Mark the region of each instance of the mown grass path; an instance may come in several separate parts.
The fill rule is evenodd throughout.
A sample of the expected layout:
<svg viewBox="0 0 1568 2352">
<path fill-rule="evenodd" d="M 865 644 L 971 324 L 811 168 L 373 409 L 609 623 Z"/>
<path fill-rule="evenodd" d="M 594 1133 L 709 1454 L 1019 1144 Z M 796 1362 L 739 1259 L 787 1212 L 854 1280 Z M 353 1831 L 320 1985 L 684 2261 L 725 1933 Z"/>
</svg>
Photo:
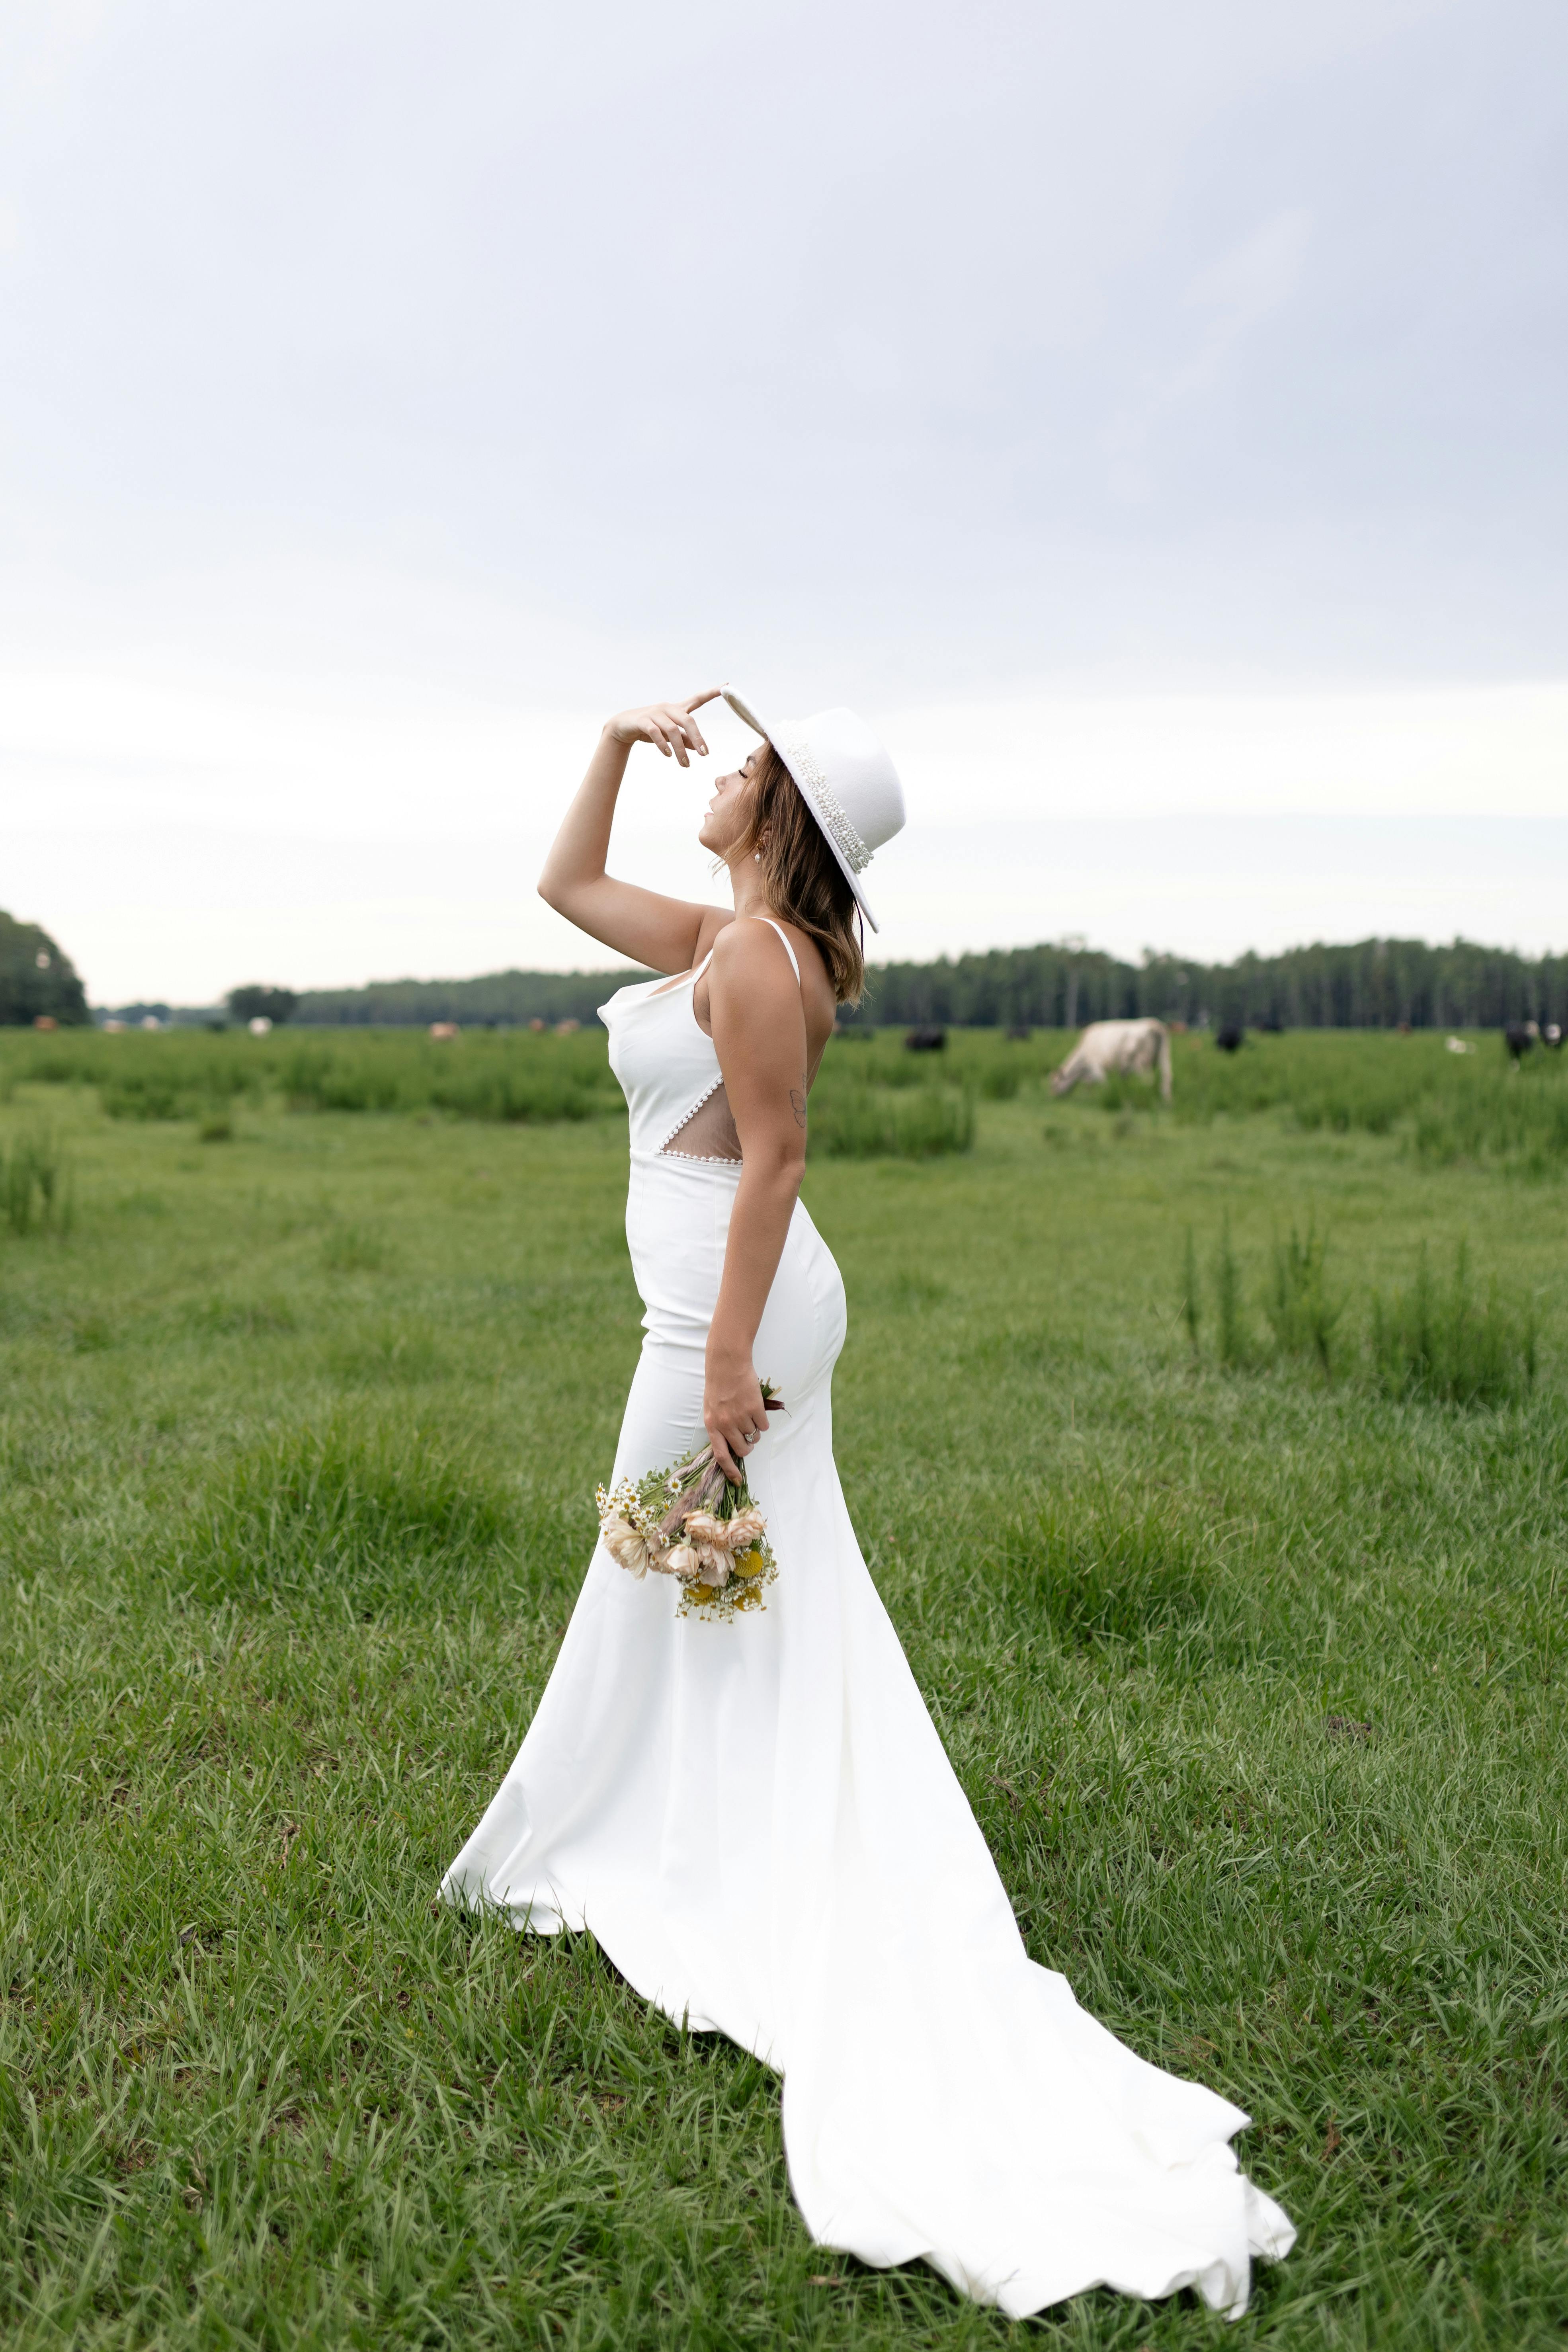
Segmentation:
<svg viewBox="0 0 1568 2352">
<path fill-rule="evenodd" d="M 518 1128 L 238 1107 L 232 1140 L 101 1117 L 90 1095 L 23 1088 L 0 1118 L 10 1134 L 44 1110 L 77 1161 L 77 1222 L 68 1239 L 0 1234 L 5 1865 L 0 1874 L 0 2332 L 19 2347 L 1086 2346 L 1512 2347 L 1558 2342 L 1567 2316 L 1563 1606 L 1568 1535 L 1568 1264 L 1560 1187 L 1415 1161 L 1394 1139 L 1291 1132 L 1271 1110 L 1201 1128 L 1081 1103 L 983 1102 L 974 1154 L 926 1164 L 813 1162 L 807 1198 L 847 1277 L 852 1328 L 837 1386 L 838 1455 L 861 1538 L 1037 1956 L 1145 2054 L 1214 2082 L 1255 2115 L 1244 2160 L 1300 2222 L 1301 2242 L 1233 2336 L 1186 2300 L 1153 2308 L 1100 2294 L 1012 2330 L 921 2271 L 873 2275 L 809 2245 L 787 2196 L 773 2080 L 744 2054 L 650 2017 L 587 1939 L 541 1946 L 435 1909 L 435 1882 L 514 1752 L 573 1603 L 639 1332 L 622 1235 L 624 1123 Z M 1226 1214 L 1253 1324 L 1270 1236 L 1313 1210 L 1348 1293 L 1406 1277 L 1422 1240 L 1536 1297 L 1544 1369 L 1531 1402 L 1487 1412 L 1384 1400 L 1360 1381 L 1193 1360 L 1177 1307 L 1185 1228 L 1205 1269 Z"/>
</svg>

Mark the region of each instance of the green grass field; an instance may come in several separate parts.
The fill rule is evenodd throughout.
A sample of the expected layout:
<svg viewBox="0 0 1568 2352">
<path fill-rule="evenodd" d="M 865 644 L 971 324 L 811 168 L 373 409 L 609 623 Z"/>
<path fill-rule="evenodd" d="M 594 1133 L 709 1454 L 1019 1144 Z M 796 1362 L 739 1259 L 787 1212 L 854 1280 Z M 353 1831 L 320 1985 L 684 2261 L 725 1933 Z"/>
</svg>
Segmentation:
<svg viewBox="0 0 1568 2352">
<path fill-rule="evenodd" d="M 602 1037 L 553 1040 L 15 1038 L 0 1042 L 4 1868 L 0 1874 L 0 2333 L 19 2347 L 1544 2347 L 1567 2325 L 1563 1614 L 1568 1507 L 1568 1252 L 1564 1246 L 1567 1073 L 1387 1036 L 1255 1040 L 1233 1065 L 1184 1039 L 1170 1115 L 1133 1085 L 1053 1104 L 1042 1083 L 1062 1041 L 966 1038 L 927 1058 L 884 1038 L 831 1047 L 805 1197 L 847 1276 L 851 1329 L 837 1387 L 839 1463 L 861 1540 L 1037 1957 L 1144 2054 L 1218 2085 L 1256 2116 L 1243 2156 L 1302 2233 L 1235 2333 L 1196 2307 L 1094 2296 L 1014 2329 L 921 2271 L 875 2275 L 808 2243 L 786 2191 L 774 2081 L 749 2057 L 650 2017 L 588 1939 L 536 1944 L 436 1907 L 436 1881 L 515 1751 L 574 1601 L 640 1332 L 621 1231 L 626 1123 L 605 1108 Z"/>
</svg>

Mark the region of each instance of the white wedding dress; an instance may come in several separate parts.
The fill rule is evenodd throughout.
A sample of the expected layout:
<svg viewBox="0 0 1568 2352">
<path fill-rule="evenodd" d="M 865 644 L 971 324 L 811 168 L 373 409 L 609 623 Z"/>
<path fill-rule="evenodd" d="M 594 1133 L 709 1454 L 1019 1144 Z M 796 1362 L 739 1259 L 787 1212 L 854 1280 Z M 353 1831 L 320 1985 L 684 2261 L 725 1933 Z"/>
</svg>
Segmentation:
<svg viewBox="0 0 1568 2352">
<path fill-rule="evenodd" d="M 1078 2006 L 1064 1977 L 1028 1959 L 999 1876 L 859 1552 L 834 1465 L 830 1378 L 846 1332 L 843 1281 L 804 1206 L 796 1205 L 753 1353 L 786 1403 L 747 1467 L 779 1565 L 764 1606 L 726 1622 L 678 1615 L 674 1579 L 636 1580 L 597 1549 L 522 1749 L 442 1885 L 449 1901 L 504 1907 L 520 1927 L 590 1929 L 630 1984 L 673 2020 L 723 2032 L 783 2073 L 783 2132 L 793 2189 L 813 2239 L 881 2267 L 924 2257 L 960 2290 L 1019 2317 L 1099 2284 L 1152 2298 L 1188 2286 L 1233 2317 L 1246 2309 L 1251 2256 L 1287 2253 L 1295 2234 L 1284 2212 L 1240 2173 L 1228 2139 L 1248 2119 L 1229 2102 L 1142 2061 Z M 631 1110 L 627 1235 L 647 1329 L 623 1423 L 613 1478 L 638 1477 L 700 1443 L 705 1343 L 722 1265 L 739 1163 L 696 1153 L 722 1088 L 716 1052 L 692 1010 L 700 971 L 621 990 L 604 1009 L 613 1065 Z"/>
</svg>

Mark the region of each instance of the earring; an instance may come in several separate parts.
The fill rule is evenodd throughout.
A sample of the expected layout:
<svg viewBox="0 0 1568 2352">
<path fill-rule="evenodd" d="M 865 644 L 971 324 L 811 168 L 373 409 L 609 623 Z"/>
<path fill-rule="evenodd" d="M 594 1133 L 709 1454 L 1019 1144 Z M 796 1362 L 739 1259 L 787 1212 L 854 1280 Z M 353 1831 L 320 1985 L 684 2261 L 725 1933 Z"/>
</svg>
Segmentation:
<svg viewBox="0 0 1568 2352">
<path fill-rule="evenodd" d="M 753 854 L 753 862 L 762 862 L 762 854 L 760 850 Z"/>
</svg>

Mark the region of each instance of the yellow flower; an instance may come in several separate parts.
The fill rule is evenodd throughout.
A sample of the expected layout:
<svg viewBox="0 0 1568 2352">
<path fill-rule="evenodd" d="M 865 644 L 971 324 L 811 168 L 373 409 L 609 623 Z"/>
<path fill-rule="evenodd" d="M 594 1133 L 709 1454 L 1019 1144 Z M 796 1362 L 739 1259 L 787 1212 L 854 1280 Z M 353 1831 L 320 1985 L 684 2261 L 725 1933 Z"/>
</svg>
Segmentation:
<svg viewBox="0 0 1568 2352">
<path fill-rule="evenodd" d="M 733 1564 L 736 1575 L 744 1579 L 752 1579 L 762 1574 L 765 1565 L 764 1557 L 761 1549 L 755 1547 L 736 1557 Z"/>
<path fill-rule="evenodd" d="M 694 1603 L 704 1604 L 711 1601 L 716 1596 L 716 1588 L 703 1583 L 694 1583 L 688 1586 L 689 1596 Z"/>
</svg>

